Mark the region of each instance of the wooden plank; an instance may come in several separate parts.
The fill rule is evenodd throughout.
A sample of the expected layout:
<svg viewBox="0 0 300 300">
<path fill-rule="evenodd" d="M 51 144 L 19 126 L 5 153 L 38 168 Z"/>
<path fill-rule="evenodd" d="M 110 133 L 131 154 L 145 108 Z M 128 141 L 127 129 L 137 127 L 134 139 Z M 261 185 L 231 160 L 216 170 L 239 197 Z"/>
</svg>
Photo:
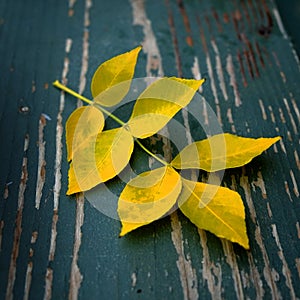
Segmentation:
<svg viewBox="0 0 300 300">
<path fill-rule="evenodd" d="M 299 211 L 300 157 L 299 61 L 273 1 L 167 1 L 117 0 L 109 1 L 75 0 L 46 2 L 1 0 L 0 5 L 0 98 L 0 184 L 2 192 L 0 199 L 0 299 L 52 299 L 120 299 L 238 299 L 251 298 L 295 299 L 300 297 L 300 238 Z M 205 76 L 207 80 L 201 93 L 208 105 L 215 111 L 224 131 L 251 137 L 282 135 L 282 141 L 244 167 L 226 171 L 223 184 L 241 193 L 246 207 L 247 225 L 251 250 L 246 251 L 237 245 L 217 238 L 208 232 L 198 230 L 179 212 L 135 231 L 122 239 L 118 238 L 121 223 L 102 214 L 88 201 L 81 196 L 67 198 L 67 168 L 64 126 L 68 116 L 80 103 L 70 96 L 60 93 L 50 85 L 56 78 L 90 98 L 89 86 L 92 74 L 100 63 L 141 43 L 144 47 L 136 68 L 136 77 L 155 76 L 181 76 L 189 78 Z M 177 114 L 176 119 L 190 127 L 191 137 L 198 139 L 211 129 L 211 119 L 206 120 L 205 107 L 198 107 L 206 123 L 203 129 L 189 114 Z M 140 171 L 149 167 L 147 156 L 136 147 L 131 163 L 133 170 Z M 123 183 L 116 180 L 109 183 L 111 189 L 119 194 Z M 154 150 L 161 151 L 165 139 L 152 139 Z"/>
</svg>

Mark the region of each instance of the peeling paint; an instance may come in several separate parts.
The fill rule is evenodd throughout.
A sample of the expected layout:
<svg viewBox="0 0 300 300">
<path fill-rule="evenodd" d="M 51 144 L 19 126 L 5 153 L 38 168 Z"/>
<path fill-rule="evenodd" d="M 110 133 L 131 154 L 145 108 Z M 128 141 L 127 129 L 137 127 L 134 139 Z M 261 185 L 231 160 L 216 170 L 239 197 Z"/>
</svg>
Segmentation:
<svg viewBox="0 0 300 300">
<path fill-rule="evenodd" d="M 3 230 L 5 224 L 3 220 L 0 220 L 0 253 L 2 249 L 2 244 Z"/>
<path fill-rule="evenodd" d="M 253 258 L 251 251 L 247 251 L 249 266 L 250 264 L 250 276 L 255 288 L 256 292 L 256 299 L 263 299 L 265 292 L 263 288 L 263 284 L 261 279 L 260 274 L 256 265 Z"/>
<path fill-rule="evenodd" d="M 24 141 L 24 154 L 23 158 L 21 176 L 19 185 L 18 200 L 18 204 L 16 217 L 12 249 L 10 260 L 10 264 L 8 274 L 8 282 L 6 290 L 6 299 L 9 300 L 14 298 L 13 291 L 16 277 L 17 259 L 19 255 L 19 250 L 22 231 L 22 224 L 24 201 L 24 196 L 27 185 L 28 175 L 27 164 L 28 166 L 28 160 L 26 151 L 27 151 L 29 143 L 29 137 L 30 136 L 26 135 Z M 4 223 L 2 220 L 1 227 L 1 233 Z M 2 242 L 2 236 L 1 239 Z"/>
<path fill-rule="evenodd" d="M 298 134 L 298 131 L 297 126 L 294 119 L 289 106 L 288 102 L 286 98 L 283 98 L 283 101 L 285 105 L 286 109 L 290 119 L 293 130 L 295 134 Z"/>
<path fill-rule="evenodd" d="M 298 276 L 300 280 L 300 258 L 296 258 L 295 261 L 298 273 Z"/>
<path fill-rule="evenodd" d="M 234 123 L 232 115 L 232 111 L 231 108 L 228 108 L 227 111 L 227 117 L 228 121 L 231 125 L 231 129 L 233 133 L 236 133 L 236 129 Z"/>
<path fill-rule="evenodd" d="M 221 285 L 222 281 L 222 271 L 221 267 L 218 263 L 214 264 L 210 259 L 209 250 L 207 244 L 207 239 L 206 232 L 203 230 L 198 228 L 199 238 L 200 236 L 200 241 L 203 251 L 203 263 L 202 261 L 203 270 L 202 275 L 204 280 L 206 280 L 209 292 L 210 292 L 211 298 L 215 300 L 219 300 L 223 299 L 222 296 L 222 289 Z"/>
<path fill-rule="evenodd" d="M 61 189 L 61 179 L 62 151 L 63 145 L 62 141 L 63 131 L 63 120 L 62 115 L 64 110 L 65 100 L 65 96 L 64 92 L 61 92 L 60 97 L 59 109 L 57 117 L 56 130 L 56 149 L 55 158 L 54 175 L 53 198 L 53 212 L 51 230 L 50 244 L 48 256 L 48 263 L 54 260 L 56 248 L 57 227 L 58 215 L 59 200 Z M 69 70 L 69 59 L 67 55 L 71 50 L 72 41 L 69 37 L 65 42 L 65 53 L 64 64 L 62 72 L 62 82 L 66 84 L 67 82 L 67 77 Z M 47 272 L 45 278 L 45 284 L 44 299 L 51 299 L 52 292 L 52 288 L 53 272 L 51 268 L 47 268 Z"/>
<path fill-rule="evenodd" d="M 143 47 L 143 51 L 147 54 L 147 59 L 146 72 L 147 76 L 152 77 L 159 77 L 163 76 L 163 70 L 161 62 L 161 56 L 157 45 L 156 38 L 154 34 L 152 29 L 150 20 L 148 19 L 146 14 L 143 0 L 130 0 L 131 5 L 133 10 L 133 24 L 142 26 L 144 35 L 144 40 L 142 43 Z"/>
<path fill-rule="evenodd" d="M 215 81 L 213 73 L 213 71 L 210 58 L 208 54 L 206 56 L 206 63 L 208 71 L 210 82 L 211 89 L 213 94 L 217 110 L 217 114 L 218 120 L 219 121 L 221 125 L 222 123 L 221 116 L 219 108 L 219 101 L 217 93 L 216 84 L 215 86 Z"/>
<path fill-rule="evenodd" d="M 292 94 L 289 95 L 292 97 L 292 101 L 291 99 L 292 103 L 293 109 L 297 117 L 298 123 L 300 123 L 300 112 L 296 102 Z"/>
<path fill-rule="evenodd" d="M 53 270 L 51 268 L 47 268 L 46 274 L 45 279 L 46 277 L 45 284 L 45 289 L 44 300 L 50 300 L 52 297 L 52 288 L 53 274 Z"/>
<path fill-rule="evenodd" d="M 276 7 L 275 9 L 274 7 L 273 12 L 274 16 L 276 20 L 278 27 L 284 39 L 288 40 L 288 36 L 286 32 L 283 24 L 279 13 Z M 298 56 L 291 42 L 289 42 L 291 50 L 293 54 L 295 60 L 297 64 L 299 69 L 300 69 L 300 65 Z"/>
<path fill-rule="evenodd" d="M 278 255 L 282 263 L 282 273 L 284 276 L 286 280 L 285 282 L 287 287 L 289 288 L 290 295 L 290 299 L 297 299 L 295 293 L 293 286 L 291 273 L 284 255 L 283 252 L 283 250 L 280 242 L 279 237 L 277 230 L 277 228 L 275 224 L 272 224 L 272 232 L 274 239 L 275 237 L 276 244 L 279 250 L 278 253 Z"/>
<path fill-rule="evenodd" d="M 222 239 L 221 240 L 222 244 L 227 263 L 228 263 L 231 269 L 233 282 L 234 282 L 234 287 L 237 299 L 244 299 L 244 296 L 242 283 L 236 258 L 236 256 L 233 249 L 232 243 L 226 240 Z"/>
<path fill-rule="evenodd" d="M 252 182 L 252 186 L 254 185 L 260 188 L 262 197 L 265 199 L 267 199 L 267 194 L 265 186 L 265 184 L 262 177 L 262 173 L 259 171 L 257 174 L 257 178 L 256 180 Z"/>
<path fill-rule="evenodd" d="M 175 212 L 170 215 L 171 220 L 171 224 L 172 230 L 171 235 L 174 246 L 178 255 L 177 265 L 179 272 L 179 274 L 183 291 L 183 295 L 185 300 L 193 300 L 199 298 L 198 291 L 198 282 L 195 271 L 192 266 L 190 259 L 186 259 L 184 253 L 183 241 L 181 224 L 178 218 L 177 212 Z"/>
<path fill-rule="evenodd" d="M 276 274 L 279 274 L 273 269 L 271 269 L 270 263 L 267 252 L 263 240 L 259 223 L 257 219 L 255 208 L 253 202 L 253 200 L 251 196 L 251 192 L 250 187 L 247 176 L 243 175 L 240 180 L 240 184 L 243 189 L 245 194 L 245 198 L 250 212 L 250 216 L 252 221 L 256 226 L 255 231 L 255 239 L 261 251 L 262 256 L 264 263 L 264 267 L 263 271 L 264 277 L 270 289 L 272 299 L 280 299 L 282 298 L 276 284 Z"/>
<path fill-rule="evenodd" d="M 299 191 L 296 179 L 295 178 L 294 174 L 292 170 L 290 170 L 290 176 L 292 180 L 293 186 L 293 191 L 296 197 L 299 197 Z"/>
<path fill-rule="evenodd" d="M 286 181 L 284 181 L 284 184 L 285 190 L 291 202 L 293 202 L 292 198 L 291 197 L 290 188 L 289 190 L 288 182 Z"/>
<path fill-rule="evenodd" d="M 222 92 L 223 96 L 226 101 L 228 100 L 228 96 L 225 83 L 221 60 L 219 50 L 215 41 L 213 40 L 212 39 L 211 44 L 214 50 L 215 54 L 216 70 L 219 81 L 220 88 Z"/>
<path fill-rule="evenodd" d="M 299 222 L 296 222 L 296 227 L 298 239 L 300 239 L 300 227 Z"/>
<path fill-rule="evenodd" d="M 31 260 L 27 265 L 26 275 L 25 278 L 24 293 L 23 300 L 27 300 L 29 299 L 29 295 L 32 279 L 33 262 L 32 264 Z"/>
<path fill-rule="evenodd" d="M 70 300 L 77 300 L 78 298 L 78 293 L 83 279 L 83 275 L 82 275 L 78 266 L 78 257 L 79 251 L 81 244 L 81 237 L 82 235 L 81 228 L 83 224 L 84 216 L 84 197 L 82 193 L 76 195 L 76 210 L 75 231 L 74 240 L 73 253 L 73 257 L 71 267 L 70 276 L 69 299 Z"/>
<path fill-rule="evenodd" d="M 38 161 L 37 176 L 36 187 L 35 204 L 35 208 L 38 209 L 40 208 L 40 202 L 42 197 L 42 193 L 45 181 L 46 176 L 46 172 L 45 149 L 46 141 L 44 141 L 44 129 L 47 123 L 46 119 L 42 114 L 40 117 L 38 129 Z"/>
<path fill-rule="evenodd" d="M 131 280 L 132 284 L 131 284 L 133 288 L 136 286 L 137 281 L 137 277 L 135 272 L 133 272 L 131 276 Z"/>
<path fill-rule="evenodd" d="M 267 207 L 268 215 L 271 219 L 273 216 L 273 214 L 271 209 L 270 204 L 271 203 L 267 202 Z"/>
<path fill-rule="evenodd" d="M 236 107 L 239 107 L 242 103 L 238 89 L 238 87 L 236 77 L 235 75 L 233 62 L 231 53 L 230 55 L 229 53 L 226 60 L 226 68 L 228 75 L 229 73 L 230 80 L 229 84 L 232 86 L 234 94 L 235 104 Z"/>
<path fill-rule="evenodd" d="M 198 59 L 197 57 L 194 57 L 194 61 L 193 65 L 191 69 L 194 79 L 199 80 L 202 78 L 201 75 L 200 68 L 199 64 Z M 202 85 L 200 85 L 199 90 L 200 94 L 201 93 L 203 92 L 203 88 Z"/>
</svg>

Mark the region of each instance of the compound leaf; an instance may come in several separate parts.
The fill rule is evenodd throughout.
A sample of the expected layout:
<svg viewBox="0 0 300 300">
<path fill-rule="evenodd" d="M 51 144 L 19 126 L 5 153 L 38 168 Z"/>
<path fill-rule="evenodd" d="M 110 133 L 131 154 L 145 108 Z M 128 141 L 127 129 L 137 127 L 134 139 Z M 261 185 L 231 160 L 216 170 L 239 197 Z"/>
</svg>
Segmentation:
<svg viewBox="0 0 300 300">
<path fill-rule="evenodd" d="M 129 132 L 122 127 L 114 129 L 108 130 L 87 138 L 85 143 L 76 152 L 70 165 L 69 174 L 69 188 L 67 193 L 68 195 L 82 191 L 86 191 L 101 183 L 102 183 L 114 177 L 121 172 L 128 163 L 133 150 L 134 143 L 133 138 Z"/>
<path fill-rule="evenodd" d="M 134 73 L 134 71 L 138 55 L 142 47 L 140 46 L 130 51 L 125 53 L 114 57 L 106 61 L 98 67 L 93 76 L 91 86 L 91 91 L 95 102 L 101 105 L 106 106 L 112 106 L 120 102 L 128 92 Z"/>
<path fill-rule="evenodd" d="M 268 138 L 261 138 L 255 139 L 236 136 L 228 133 L 216 135 L 204 140 L 195 142 L 185 147 L 174 159 L 171 163 L 172 166 L 179 169 L 199 168 L 209 172 L 213 172 L 227 168 L 233 168 L 242 166 L 250 162 L 255 157 L 259 155 L 280 139 L 280 137 Z"/>
<path fill-rule="evenodd" d="M 204 81 L 204 80 L 183 79 L 173 77 L 169 78 L 162 78 L 152 83 L 138 98 L 136 102 L 131 116 L 128 122 L 128 125 L 133 136 L 140 138 L 146 138 L 156 133 L 168 123 L 176 113 L 184 107 L 189 104 L 197 90 Z"/>
<path fill-rule="evenodd" d="M 143 173 L 129 181 L 122 192 L 119 199 L 118 206 L 118 213 L 123 226 L 120 235 L 121 236 L 137 228 L 150 223 L 160 218 L 171 209 L 176 202 L 176 200 L 181 190 L 181 180 L 179 175 L 172 167 L 162 167 L 160 168 Z"/>
<path fill-rule="evenodd" d="M 103 114 L 100 110 L 93 106 L 83 106 L 76 109 L 69 117 L 66 123 L 66 133 L 67 155 L 68 161 L 71 161 L 76 150 L 86 143 L 90 136 L 97 134 L 102 131 L 105 122 Z"/>
<path fill-rule="evenodd" d="M 182 190 L 178 200 L 178 204 L 181 211 L 199 228 L 207 230 L 219 237 L 238 243 L 246 249 L 249 249 L 249 244 L 246 230 L 244 205 L 239 194 L 227 188 L 188 180 L 182 178 Z"/>
</svg>

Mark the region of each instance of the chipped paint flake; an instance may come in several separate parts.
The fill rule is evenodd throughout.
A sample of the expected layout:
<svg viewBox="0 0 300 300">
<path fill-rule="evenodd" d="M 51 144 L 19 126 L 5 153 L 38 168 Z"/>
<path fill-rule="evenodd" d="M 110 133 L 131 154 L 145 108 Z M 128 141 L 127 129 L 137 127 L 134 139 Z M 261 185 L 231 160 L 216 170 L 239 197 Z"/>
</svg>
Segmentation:
<svg viewBox="0 0 300 300">
<path fill-rule="evenodd" d="M 70 53 L 73 41 L 71 38 L 67 38 L 65 44 L 65 53 L 68 53 L 66 54 Z"/>
<path fill-rule="evenodd" d="M 137 276 L 135 272 L 133 272 L 131 276 L 131 284 L 133 288 L 136 286 L 137 282 Z"/>
</svg>

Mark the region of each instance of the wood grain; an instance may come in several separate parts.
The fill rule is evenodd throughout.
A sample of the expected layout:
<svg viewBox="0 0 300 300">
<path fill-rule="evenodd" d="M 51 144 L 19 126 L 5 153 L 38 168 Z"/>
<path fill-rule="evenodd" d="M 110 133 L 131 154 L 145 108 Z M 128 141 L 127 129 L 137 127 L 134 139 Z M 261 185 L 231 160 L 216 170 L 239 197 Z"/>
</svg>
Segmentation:
<svg viewBox="0 0 300 300">
<path fill-rule="evenodd" d="M 153 1 L 133 0 L 128 1 L 114 0 L 109 1 L 77 0 L 44 2 L 2 0 L 0 4 L 0 167 L 0 299 L 254 299 L 300 299 L 300 228 L 299 224 L 300 146 L 299 128 L 300 124 L 299 60 L 275 3 L 267 0 L 231 1 L 198 1 L 176 0 Z M 248 137 L 271 136 L 281 135 L 282 140 L 245 167 L 227 170 L 221 184 L 241 193 L 246 208 L 246 219 L 251 251 L 246 251 L 237 245 L 217 238 L 210 233 L 196 228 L 179 212 L 139 229 L 123 238 L 118 238 L 120 222 L 102 214 L 82 195 L 67 198 L 67 164 L 64 126 L 69 115 L 81 102 L 53 88 L 51 83 L 57 79 L 90 98 L 89 85 L 94 71 L 100 63 L 116 55 L 134 48 L 139 44 L 144 45 L 136 70 L 136 77 L 178 76 L 198 79 L 205 76 L 207 80 L 199 91 L 205 102 L 197 108 L 203 118 L 203 129 L 186 110 L 176 115 L 176 119 L 186 126 L 186 142 L 205 137 L 203 133 L 210 133 L 212 122 L 207 109 L 212 108 L 224 132 L 229 132 Z M 169 128 L 164 128 L 160 135 L 146 141 L 146 145 L 168 158 L 172 155 Z M 138 171 L 151 167 L 153 162 L 136 147 L 131 164 L 132 169 Z M 116 193 L 120 193 L 122 182 L 113 179 L 108 186 Z M 199 173 L 202 180 L 207 180 L 207 174 Z"/>
</svg>

